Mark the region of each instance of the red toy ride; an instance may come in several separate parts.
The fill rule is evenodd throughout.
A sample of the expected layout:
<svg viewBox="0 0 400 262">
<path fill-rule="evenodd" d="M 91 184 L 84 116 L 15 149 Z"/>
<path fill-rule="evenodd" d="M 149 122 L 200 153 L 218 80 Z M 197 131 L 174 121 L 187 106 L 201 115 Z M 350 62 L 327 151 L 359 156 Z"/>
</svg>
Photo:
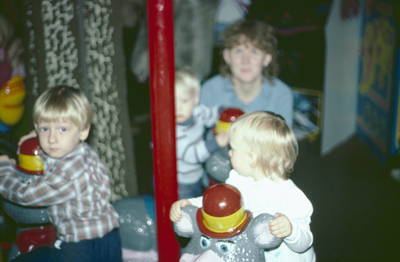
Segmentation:
<svg viewBox="0 0 400 262">
<path fill-rule="evenodd" d="M 17 236 L 9 251 L 8 260 L 10 260 L 21 254 L 32 251 L 36 248 L 45 246 L 52 247 L 56 239 L 56 231 L 50 223 L 47 208 L 46 206 L 38 207 L 22 206 L 5 199 L 3 199 L 3 203 L 4 211 L 12 218 L 16 221 L 17 227 Z M 43 164 L 39 155 L 40 147 L 38 138 L 32 138 L 27 140 L 21 145 L 19 157 L 17 166 L 18 174 L 25 182 L 33 180 L 36 176 L 43 176 Z"/>
</svg>

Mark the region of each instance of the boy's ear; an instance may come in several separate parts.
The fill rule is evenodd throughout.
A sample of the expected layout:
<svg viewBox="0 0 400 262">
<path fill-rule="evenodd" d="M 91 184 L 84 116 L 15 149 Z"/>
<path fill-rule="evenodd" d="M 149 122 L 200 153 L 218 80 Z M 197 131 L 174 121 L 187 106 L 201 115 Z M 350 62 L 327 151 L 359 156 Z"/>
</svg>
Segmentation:
<svg viewBox="0 0 400 262">
<path fill-rule="evenodd" d="M 223 58 L 226 64 L 230 65 L 231 60 L 230 59 L 230 50 L 226 48 L 224 49 L 222 55 L 223 53 Z"/>
<path fill-rule="evenodd" d="M 80 131 L 80 139 L 81 141 L 85 141 L 87 138 L 89 134 L 90 129 L 90 125 L 87 125 L 89 126 L 84 129 L 85 130 Z"/>
<path fill-rule="evenodd" d="M 266 67 L 271 63 L 272 59 L 272 55 L 268 54 L 266 54 L 264 58 L 263 65 L 265 67 Z"/>
</svg>

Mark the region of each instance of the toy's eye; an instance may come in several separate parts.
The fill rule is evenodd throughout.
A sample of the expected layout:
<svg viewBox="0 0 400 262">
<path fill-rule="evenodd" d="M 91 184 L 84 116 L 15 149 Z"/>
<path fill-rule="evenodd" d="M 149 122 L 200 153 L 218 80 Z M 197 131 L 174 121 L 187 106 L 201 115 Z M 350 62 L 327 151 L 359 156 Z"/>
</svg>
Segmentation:
<svg viewBox="0 0 400 262">
<path fill-rule="evenodd" d="M 230 242 L 221 241 L 217 242 L 217 246 L 221 252 L 226 253 L 230 252 L 233 248 L 234 247 L 234 243 Z"/>
<path fill-rule="evenodd" d="M 209 246 L 210 244 L 210 239 L 207 238 L 203 236 L 201 236 L 200 239 L 200 243 L 201 247 L 205 248 Z"/>
</svg>

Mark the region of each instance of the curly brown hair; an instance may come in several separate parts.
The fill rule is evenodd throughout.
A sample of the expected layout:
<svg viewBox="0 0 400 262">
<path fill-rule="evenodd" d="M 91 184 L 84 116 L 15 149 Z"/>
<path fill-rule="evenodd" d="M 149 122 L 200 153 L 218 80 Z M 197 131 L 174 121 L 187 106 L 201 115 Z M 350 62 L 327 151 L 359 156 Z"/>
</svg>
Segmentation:
<svg viewBox="0 0 400 262">
<path fill-rule="evenodd" d="M 277 77 L 279 72 L 279 67 L 277 59 L 277 48 L 278 42 L 275 36 L 275 31 L 272 26 L 262 21 L 254 20 L 240 20 L 224 31 L 223 38 L 224 38 L 223 49 L 231 49 L 236 46 L 245 43 L 250 43 L 256 48 L 261 50 L 272 56 L 270 64 L 262 70 L 264 75 L 271 83 L 272 81 L 272 76 Z M 226 77 L 231 76 L 231 71 L 229 65 L 222 61 L 219 68 L 220 74 Z"/>
</svg>

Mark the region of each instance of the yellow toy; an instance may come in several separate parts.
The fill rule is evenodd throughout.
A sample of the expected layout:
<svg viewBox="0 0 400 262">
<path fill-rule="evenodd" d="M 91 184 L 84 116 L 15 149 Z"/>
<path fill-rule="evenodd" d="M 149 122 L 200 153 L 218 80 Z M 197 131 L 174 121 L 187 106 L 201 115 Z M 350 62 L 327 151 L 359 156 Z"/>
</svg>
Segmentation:
<svg viewBox="0 0 400 262">
<path fill-rule="evenodd" d="M 218 121 L 213 131 L 214 131 L 214 134 L 218 134 L 221 131 L 223 131 L 227 133 L 230 126 L 232 122 L 241 115 L 245 113 L 241 110 L 237 108 L 225 108 L 221 113 Z"/>
<path fill-rule="evenodd" d="M 0 88 L 0 133 L 5 133 L 9 131 L 12 127 L 18 123 L 22 116 L 24 111 L 24 101 L 26 94 L 25 84 L 22 76 L 17 75 L 12 78 L 7 82 Z"/>
</svg>

